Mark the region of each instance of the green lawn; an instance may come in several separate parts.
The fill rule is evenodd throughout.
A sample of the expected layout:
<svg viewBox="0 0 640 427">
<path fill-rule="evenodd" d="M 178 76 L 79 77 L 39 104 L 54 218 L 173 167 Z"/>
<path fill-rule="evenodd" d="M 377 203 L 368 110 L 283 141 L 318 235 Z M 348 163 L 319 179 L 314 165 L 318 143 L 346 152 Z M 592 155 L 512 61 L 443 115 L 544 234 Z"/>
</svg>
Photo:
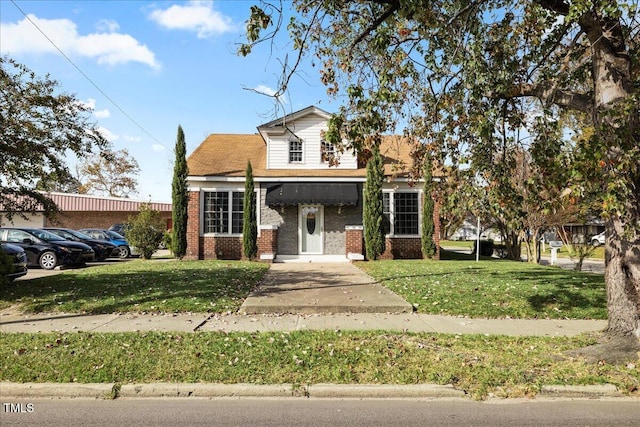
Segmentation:
<svg viewBox="0 0 640 427">
<path fill-rule="evenodd" d="M 616 385 L 622 393 L 638 396 L 640 388 L 640 372 L 635 365 L 586 364 L 579 360 L 561 357 L 564 351 L 594 343 L 594 337 L 587 336 L 558 338 L 428 334 L 391 334 L 383 332 L 339 331 L 298 331 L 289 333 L 274 332 L 260 333 L 230 333 L 214 332 L 179 334 L 153 332 L 131 333 L 0 334 L 0 380 L 18 382 L 107 383 L 190 382 L 273 384 L 295 384 L 300 385 L 324 383 L 345 384 L 419 384 L 424 383 L 451 384 L 477 399 L 483 399 L 492 394 L 499 397 L 519 397 L 535 395 L 543 385 L 577 385 L 610 383 Z"/>
<path fill-rule="evenodd" d="M 418 312 L 479 317 L 606 319 L 606 299 L 603 276 L 517 262 L 489 259 L 484 259 L 477 263 L 472 260 L 459 259 L 438 261 L 415 260 L 362 262 L 357 264 L 378 281 L 412 303 Z M 125 312 L 235 312 L 267 271 L 268 264 L 237 261 L 212 261 L 134 260 L 106 265 L 66 271 L 61 274 L 27 281 L 18 281 L 0 288 L 0 309 L 17 303 L 26 312 L 67 312 L 102 313 Z M 469 258 L 469 256 L 451 253 L 459 258 Z"/>
<path fill-rule="evenodd" d="M 607 319 L 605 284 L 603 276 L 598 274 L 578 272 L 520 262 L 484 258 L 479 262 L 468 260 L 444 260 L 440 261 L 418 260 L 361 262 L 356 264 L 379 282 L 413 304 L 417 311 L 423 313 L 498 318 L 540 318 Z"/>
<path fill-rule="evenodd" d="M 262 263 L 234 261 L 207 261 L 145 260 L 140 259 L 130 261 L 65 271 L 61 274 L 32 280 L 14 282 L 0 289 L 0 308 L 19 303 L 22 309 L 29 312 L 77 312 L 92 313 L 137 312 L 217 312 L 236 311 L 266 272 L 269 266 Z"/>
<path fill-rule="evenodd" d="M 458 241 L 444 240 L 439 243 L 443 247 L 463 250 L 471 252 L 475 244 L 475 241 Z M 604 260 L 604 246 L 601 246 L 593 248 L 593 253 L 587 259 Z M 570 256 L 568 249 L 565 247 L 559 250 L 557 255 L 560 257 L 569 258 Z M 549 256 L 552 254 L 549 246 L 545 244 L 545 249 L 542 253 L 542 255 Z M 526 255 L 526 248 L 524 244 L 522 246 L 522 256 Z"/>
</svg>

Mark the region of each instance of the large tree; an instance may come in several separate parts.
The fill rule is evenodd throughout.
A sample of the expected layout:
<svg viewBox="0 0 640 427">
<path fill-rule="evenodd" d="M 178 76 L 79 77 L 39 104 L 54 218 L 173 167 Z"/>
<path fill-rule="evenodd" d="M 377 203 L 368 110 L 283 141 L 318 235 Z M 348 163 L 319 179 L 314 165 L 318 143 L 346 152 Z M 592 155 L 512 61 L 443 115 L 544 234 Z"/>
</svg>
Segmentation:
<svg viewBox="0 0 640 427">
<path fill-rule="evenodd" d="M 82 162 L 79 168 L 83 184 L 80 188 L 80 193 L 97 194 L 112 197 L 128 197 L 133 194 L 137 194 L 137 176 L 140 172 L 140 168 L 136 159 L 130 155 L 127 149 L 115 150 L 107 150 L 101 153 L 89 155 Z"/>
<path fill-rule="evenodd" d="M 375 127 L 395 131 L 404 124 L 404 132 L 439 148 L 441 157 L 455 164 L 467 153 L 490 152 L 501 143 L 497 125 L 530 133 L 531 149 L 545 153 L 543 159 L 556 156 L 555 138 L 546 138 L 547 125 L 557 122 L 562 114 L 587 114 L 595 131 L 582 145 L 587 169 L 574 169 L 561 196 L 572 197 L 594 183 L 599 184 L 603 216 L 607 219 L 605 280 L 607 289 L 609 318 L 606 337 L 638 347 L 640 340 L 640 137 L 639 108 L 640 32 L 636 1 L 618 2 L 614 0 L 402 0 L 298 0 L 293 2 L 298 13 L 286 26 L 299 53 L 321 60 L 320 75 L 330 94 L 344 96 L 345 104 L 336 115 L 345 137 L 357 151 L 361 140 L 346 136 L 369 131 L 361 117 L 376 117 Z M 248 43 L 240 49 L 244 55 L 256 44 L 275 33 L 261 31 L 279 23 L 279 10 L 264 2 L 253 8 L 247 25 Z M 300 60 L 284 68 L 289 77 Z"/>
<path fill-rule="evenodd" d="M 188 202 L 189 198 L 187 182 L 188 172 L 188 168 L 186 160 L 186 144 L 183 129 L 179 125 L 175 147 L 175 155 L 174 172 L 172 184 L 172 235 L 171 244 L 173 253 L 177 258 L 182 259 L 186 253 L 187 243 Z"/>
<path fill-rule="evenodd" d="M 0 57 L 0 209 L 9 221 L 13 216 L 43 210 L 48 217 L 57 211 L 55 203 L 40 190 L 48 191 L 58 189 L 51 181 L 61 179 L 68 182 L 72 176 L 64 153 L 71 153 L 80 158 L 94 151 L 99 151 L 108 148 L 108 142 L 100 133 L 95 123 L 90 121 L 91 109 L 71 95 L 58 92 L 58 83 L 48 76 L 38 77 L 26 67 L 7 57 Z"/>
</svg>

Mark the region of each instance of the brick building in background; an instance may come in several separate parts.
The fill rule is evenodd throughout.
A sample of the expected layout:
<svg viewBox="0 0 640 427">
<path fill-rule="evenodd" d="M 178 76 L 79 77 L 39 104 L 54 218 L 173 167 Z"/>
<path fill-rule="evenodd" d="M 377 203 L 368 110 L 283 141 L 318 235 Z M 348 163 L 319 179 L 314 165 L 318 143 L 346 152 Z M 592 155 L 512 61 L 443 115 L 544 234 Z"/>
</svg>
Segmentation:
<svg viewBox="0 0 640 427">
<path fill-rule="evenodd" d="M 38 227 L 62 227 L 74 229 L 89 228 L 108 228 L 113 224 L 119 224 L 128 222 L 130 216 L 135 216 L 139 211 L 142 204 L 149 203 L 151 209 L 158 211 L 161 217 L 165 220 L 167 229 L 171 229 L 172 211 L 172 203 L 153 202 L 121 198 L 50 192 L 46 194 L 56 203 L 60 211 L 55 218 L 46 218 L 42 212 L 37 212 L 33 214 L 29 214 L 27 220 L 15 214 L 10 222 L 0 213 L 0 222 L 3 226 Z"/>
</svg>

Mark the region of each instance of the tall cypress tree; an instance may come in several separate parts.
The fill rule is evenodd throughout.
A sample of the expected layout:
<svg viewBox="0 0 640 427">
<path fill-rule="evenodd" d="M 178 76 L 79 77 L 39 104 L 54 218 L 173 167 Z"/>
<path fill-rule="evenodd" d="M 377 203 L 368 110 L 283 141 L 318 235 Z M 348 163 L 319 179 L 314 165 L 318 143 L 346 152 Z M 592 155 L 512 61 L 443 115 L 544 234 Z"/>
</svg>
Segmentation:
<svg viewBox="0 0 640 427">
<path fill-rule="evenodd" d="M 257 245 L 257 224 L 256 201 L 256 197 L 254 189 L 254 181 L 252 171 L 252 166 L 250 161 L 248 161 L 245 176 L 245 189 L 243 203 L 243 253 L 246 258 L 251 259 L 255 258 L 258 250 Z"/>
<path fill-rule="evenodd" d="M 372 148 L 372 156 L 367 163 L 366 174 L 366 185 L 364 194 L 363 221 L 366 256 L 370 260 L 377 260 L 384 251 L 385 239 L 383 223 L 383 202 L 382 185 L 384 177 L 384 171 L 382 158 L 380 154 L 379 144 L 377 142 Z"/>
<path fill-rule="evenodd" d="M 433 218 L 434 212 L 434 202 L 432 196 L 432 161 L 431 157 L 428 153 L 425 158 L 424 173 L 423 204 L 422 221 L 422 249 L 423 257 L 432 258 L 436 252 L 436 246 L 434 240 L 435 226 Z"/>
<path fill-rule="evenodd" d="M 186 159 L 186 147 L 183 129 L 179 125 L 175 149 L 175 155 L 174 172 L 172 184 L 172 237 L 171 244 L 174 255 L 181 260 L 186 253 L 187 243 L 188 198 L 189 199 L 187 184 L 188 169 Z"/>
</svg>

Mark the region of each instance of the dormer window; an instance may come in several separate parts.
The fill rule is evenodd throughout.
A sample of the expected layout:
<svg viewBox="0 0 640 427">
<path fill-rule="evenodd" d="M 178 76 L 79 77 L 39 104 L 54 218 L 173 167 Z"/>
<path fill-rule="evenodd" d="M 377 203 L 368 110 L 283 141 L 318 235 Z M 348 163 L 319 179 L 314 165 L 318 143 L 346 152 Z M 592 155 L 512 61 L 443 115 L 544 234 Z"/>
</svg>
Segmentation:
<svg viewBox="0 0 640 427">
<path fill-rule="evenodd" d="M 321 161 L 324 163 L 332 163 L 336 158 L 336 151 L 334 145 L 322 139 L 321 144 Z"/>
<path fill-rule="evenodd" d="M 289 163 L 301 163 L 303 159 L 303 152 L 302 141 L 298 140 L 289 140 Z"/>
</svg>

